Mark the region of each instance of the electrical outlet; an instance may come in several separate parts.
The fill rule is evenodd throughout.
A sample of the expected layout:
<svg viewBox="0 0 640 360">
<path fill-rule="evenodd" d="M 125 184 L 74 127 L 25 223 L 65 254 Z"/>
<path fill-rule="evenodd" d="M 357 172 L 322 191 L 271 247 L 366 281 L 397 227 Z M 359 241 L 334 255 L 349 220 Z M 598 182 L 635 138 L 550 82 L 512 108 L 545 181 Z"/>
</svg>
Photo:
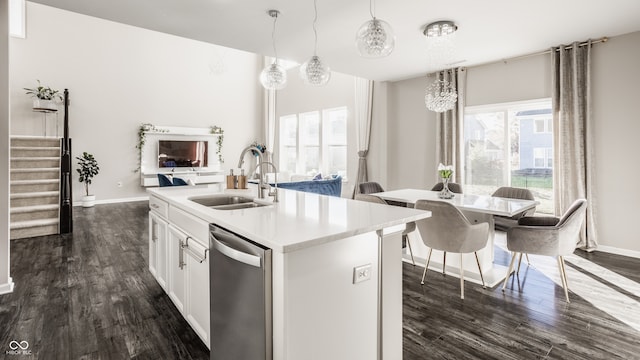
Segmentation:
<svg viewBox="0 0 640 360">
<path fill-rule="evenodd" d="M 371 276 L 372 268 L 371 264 L 365 264 L 367 265 L 363 265 L 355 267 L 354 266 L 353 273 L 353 284 L 355 284 L 363 281 L 370 280 Z"/>
</svg>

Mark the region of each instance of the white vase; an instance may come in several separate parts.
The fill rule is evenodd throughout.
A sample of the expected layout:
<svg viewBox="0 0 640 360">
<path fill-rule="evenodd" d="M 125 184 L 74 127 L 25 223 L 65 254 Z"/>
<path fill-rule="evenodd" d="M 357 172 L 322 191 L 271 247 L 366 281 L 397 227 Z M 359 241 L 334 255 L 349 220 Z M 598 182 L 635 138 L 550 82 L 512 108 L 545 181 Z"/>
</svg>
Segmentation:
<svg viewBox="0 0 640 360">
<path fill-rule="evenodd" d="M 93 207 L 95 204 L 96 195 L 89 195 L 87 196 L 83 196 L 82 199 L 82 207 Z"/>
<path fill-rule="evenodd" d="M 39 110 L 42 111 L 42 110 L 55 111 L 57 110 L 57 105 L 56 105 L 54 100 L 34 99 L 33 100 L 33 109 L 37 111 Z"/>
</svg>

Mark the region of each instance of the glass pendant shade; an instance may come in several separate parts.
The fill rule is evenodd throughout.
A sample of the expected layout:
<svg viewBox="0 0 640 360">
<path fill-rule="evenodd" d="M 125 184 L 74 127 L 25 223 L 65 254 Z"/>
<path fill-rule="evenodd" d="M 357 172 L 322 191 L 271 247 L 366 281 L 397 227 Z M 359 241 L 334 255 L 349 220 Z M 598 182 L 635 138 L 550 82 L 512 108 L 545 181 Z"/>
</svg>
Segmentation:
<svg viewBox="0 0 640 360">
<path fill-rule="evenodd" d="M 330 79 L 331 75 L 330 68 L 326 64 L 321 61 L 319 57 L 314 55 L 306 62 L 300 66 L 300 75 L 303 81 L 307 84 L 317 86 L 321 86 L 326 84 Z"/>
<path fill-rule="evenodd" d="M 442 80 L 436 80 L 426 89 L 425 102 L 427 109 L 436 112 L 444 112 L 453 109 L 456 103 L 458 95 L 455 90 L 448 81 Z"/>
<path fill-rule="evenodd" d="M 361 56 L 369 58 L 376 58 L 388 56 L 393 50 L 395 45 L 395 36 L 391 27 L 387 22 L 374 18 L 372 20 L 368 21 L 359 28 L 356 37 L 356 45 Z"/>
<path fill-rule="evenodd" d="M 287 80 L 287 74 L 285 68 L 275 62 L 270 65 L 264 68 L 260 75 L 260 81 L 262 85 L 265 89 L 272 90 L 280 90 L 284 88 L 286 84 Z"/>
</svg>

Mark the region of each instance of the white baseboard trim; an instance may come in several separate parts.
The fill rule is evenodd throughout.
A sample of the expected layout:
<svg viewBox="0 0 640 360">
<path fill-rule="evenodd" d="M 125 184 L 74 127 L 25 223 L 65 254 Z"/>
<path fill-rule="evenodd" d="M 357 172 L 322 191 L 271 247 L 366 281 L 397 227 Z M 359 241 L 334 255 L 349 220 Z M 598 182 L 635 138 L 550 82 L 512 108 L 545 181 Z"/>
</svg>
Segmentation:
<svg viewBox="0 0 640 360">
<path fill-rule="evenodd" d="M 13 292 L 14 286 L 14 284 L 11 277 L 10 276 L 8 280 L 9 282 L 4 284 L 0 284 L 0 295 L 7 294 Z"/>
<path fill-rule="evenodd" d="M 619 248 L 608 246 L 598 245 L 597 249 L 594 251 L 599 251 L 603 252 L 608 253 L 625 256 L 635 258 L 640 258 L 640 251 L 637 251 Z"/>
<path fill-rule="evenodd" d="M 147 196 L 140 196 L 142 197 L 120 198 L 116 199 L 96 200 L 95 203 L 96 205 L 101 204 L 124 203 L 129 202 L 144 201 L 148 201 L 149 197 Z M 74 201 L 73 204 L 74 207 L 78 206 L 82 206 L 82 201 Z"/>
</svg>

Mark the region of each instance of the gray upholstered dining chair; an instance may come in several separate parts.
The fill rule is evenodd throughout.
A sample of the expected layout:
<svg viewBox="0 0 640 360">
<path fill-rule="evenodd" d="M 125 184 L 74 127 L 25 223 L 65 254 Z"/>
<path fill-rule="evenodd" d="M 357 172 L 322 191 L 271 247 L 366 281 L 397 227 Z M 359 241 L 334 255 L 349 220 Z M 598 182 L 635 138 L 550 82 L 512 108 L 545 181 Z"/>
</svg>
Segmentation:
<svg viewBox="0 0 640 360">
<path fill-rule="evenodd" d="M 359 184 L 359 189 L 361 194 L 369 194 L 373 193 L 384 192 L 383 188 L 379 183 L 375 182 L 365 182 Z"/>
<path fill-rule="evenodd" d="M 511 273 L 517 253 L 523 253 L 552 256 L 557 258 L 560 275 L 567 302 L 570 302 L 564 260 L 563 256 L 571 255 L 575 250 L 584 221 L 587 204 L 586 199 L 577 199 L 560 218 L 554 217 L 524 217 L 519 220 L 519 225 L 511 228 L 507 232 L 507 247 L 512 253 L 512 257 L 502 289 L 504 291 Z"/>
<path fill-rule="evenodd" d="M 461 184 L 450 182 L 448 185 L 450 191 L 454 193 L 462 194 L 463 193 Z M 442 187 L 444 186 L 442 182 L 438 182 L 432 187 L 431 191 L 440 191 L 444 188 Z"/>
<path fill-rule="evenodd" d="M 443 270 L 443 274 L 445 273 L 446 263 L 446 252 L 460 253 L 460 273 L 461 299 L 464 299 L 464 274 L 462 257 L 464 253 L 474 253 L 479 270 L 483 287 L 485 287 L 482 271 L 477 255 L 477 251 L 485 247 L 488 241 L 489 231 L 489 227 L 488 223 L 471 224 L 462 212 L 453 205 L 447 202 L 427 200 L 418 200 L 415 205 L 416 209 L 428 210 L 432 212 L 432 216 L 428 218 L 420 220 L 416 222 L 420 234 L 425 245 L 430 248 L 421 283 L 423 285 L 433 249 L 444 251 Z"/>
<path fill-rule="evenodd" d="M 535 200 L 535 198 L 530 190 L 525 188 L 509 187 L 499 187 L 491 196 L 496 197 L 526 200 Z M 518 225 L 518 220 L 524 216 L 530 216 L 534 214 L 536 209 L 534 208 L 528 210 L 517 214 L 511 217 L 495 215 L 493 216 L 494 222 L 494 230 L 505 231 L 505 232 L 510 228 Z M 522 257 L 522 253 L 520 253 L 518 261 L 517 272 L 519 273 Z M 529 255 L 525 253 L 528 265 L 530 264 Z"/>
<path fill-rule="evenodd" d="M 408 238 L 408 234 L 416 230 L 416 226 L 415 222 L 411 222 L 406 224 L 405 230 L 402 233 L 402 238 L 403 242 L 407 244 L 413 265 L 415 266 L 415 263 L 411 246 L 411 244 Z M 364 194 L 355 194 L 355 200 L 364 201 L 381 204 L 388 205 L 388 203 L 383 199 L 379 197 L 374 195 Z"/>
</svg>

